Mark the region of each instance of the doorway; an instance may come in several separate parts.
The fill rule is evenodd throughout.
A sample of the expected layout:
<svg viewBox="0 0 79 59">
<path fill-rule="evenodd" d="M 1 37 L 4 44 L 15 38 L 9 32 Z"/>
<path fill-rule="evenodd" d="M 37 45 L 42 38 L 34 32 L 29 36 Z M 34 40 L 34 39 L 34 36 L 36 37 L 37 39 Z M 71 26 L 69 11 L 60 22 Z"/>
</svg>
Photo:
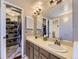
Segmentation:
<svg viewBox="0 0 79 59">
<path fill-rule="evenodd" d="M 6 5 L 6 9 L 5 7 L 6 11 L 6 20 L 5 18 L 6 24 L 6 59 L 14 59 L 20 56 L 21 59 L 22 57 L 22 10 L 15 6 L 14 6 L 7 4 Z"/>
<path fill-rule="evenodd" d="M 23 29 L 24 31 L 23 26 L 24 26 L 23 23 L 24 22 L 23 19 L 23 9 L 19 7 L 8 2 L 6 2 L 3 0 L 0 2 L 1 3 L 0 10 L 0 19 L 1 17 L 0 23 L 1 27 L 0 25 L 0 49 L 1 47 L 0 52 L 0 59 L 13 59 L 19 56 L 23 57 L 23 37 L 24 39 L 23 35 L 24 37 L 23 33 Z M 11 52 L 13 48 L 13 50 L 15 51 Z M 11 54 L 8 53 L 12 52 L 11 53 Z M 12 56 L 12 58 L 9 57 Z M 16 52 L 17 51 L 19 52 Z"/>
</svg>

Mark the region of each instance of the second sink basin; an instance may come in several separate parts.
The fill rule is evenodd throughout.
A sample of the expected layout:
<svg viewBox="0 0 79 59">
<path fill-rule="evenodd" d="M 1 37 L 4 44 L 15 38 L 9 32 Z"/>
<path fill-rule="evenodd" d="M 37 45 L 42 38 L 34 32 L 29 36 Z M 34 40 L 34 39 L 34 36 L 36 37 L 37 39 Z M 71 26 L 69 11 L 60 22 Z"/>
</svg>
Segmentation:
<svg viewBox="0 0 79 59">
<path fill-rule="evenodd" d="M 60 46 L 53 44 L 48 44 L 48 47 L 52 48 L 53 50 L 58 52 L 65 53 L 68 51 L 64 48 Z"/>
</svg>

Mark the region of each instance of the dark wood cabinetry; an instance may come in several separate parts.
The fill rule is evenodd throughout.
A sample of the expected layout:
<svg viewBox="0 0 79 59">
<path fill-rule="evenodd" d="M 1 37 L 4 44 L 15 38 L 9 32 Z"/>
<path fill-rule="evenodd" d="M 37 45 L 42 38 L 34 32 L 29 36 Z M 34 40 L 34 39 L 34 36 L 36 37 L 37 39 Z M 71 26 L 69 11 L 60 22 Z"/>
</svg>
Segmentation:
<svg viewBox="0 0 79 59">
<path fill-rule="evenodd" d="M 34 50 L 34 59 L 40 59 L 38 58 L 39 56 L 39 51 L 35 49 Z"/>
<path fill-rule="evenodd" d="M 34 46 L 34 59 L 39 59 L 39 47 L 35 45 Z"/>
<path fill-rule="evenodd" d="M 30 59 L 61 59 L 51 54 L 45 50 L 32 43 L 28 41 L 26 41 L 26 53 L 29 58 Z"/>
<path fill-rule="evenodd" d="M 43 49 L 41 47 L 40 49 L 40 53 L 48 58 L 49 58 L 49 53 Z"/>
<path fill-rule="evenodd" d="M 51 54 L 50 57 L 50 59 L 61 59 Z"/>
<path fill-rule="evenodd" d="M 33 51 L 33 47 L 30 46 L 30 54 L 29 59 L 33 59 L 33 54 L 34 56 Z"/>
<path fill-rule="evenodd" d="M 29 46 L 28 42 L 26 42 L 26 53 L 29 58 L 30 56 L 30 44 Z"/>
<path fill-rule="evenodd" d="M 49 59 L 47 57 L 40 53 L 39 58 L 40 59 Z"/>
<path fill-rule="evenodd" d="M 43 49 L 41 47 L 39 52 L 40 52 L 39 58 L 44 59 L 49 59 L 49 53 Z"/>
<path fill-rule="evenodd" d="M 34 55 L 34 59 L 39 59 L 38 56 Z"/>
<path fill-rule="evenodd" d="M 26 53 L 29 58 L 29 59 L 33 59 L 33 44 L 31 42 L 27 41 L 26 42 Z"/>
</svg>

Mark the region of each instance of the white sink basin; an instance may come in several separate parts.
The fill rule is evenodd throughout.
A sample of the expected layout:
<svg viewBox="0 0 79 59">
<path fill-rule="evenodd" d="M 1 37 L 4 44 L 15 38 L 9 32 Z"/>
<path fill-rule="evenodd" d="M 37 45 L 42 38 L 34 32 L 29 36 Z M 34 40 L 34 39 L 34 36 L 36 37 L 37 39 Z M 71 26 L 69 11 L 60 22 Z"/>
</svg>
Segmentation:
<svg viewBox="0 0 79 59">
<path fill-rule="evenodd" d="M 68 51 L 64 48 L 60 46 L 52 44 L 48 44 L 48 47 L 52 48 L 53 50 L 58 52 L 65 53 Z"/>
</svg>

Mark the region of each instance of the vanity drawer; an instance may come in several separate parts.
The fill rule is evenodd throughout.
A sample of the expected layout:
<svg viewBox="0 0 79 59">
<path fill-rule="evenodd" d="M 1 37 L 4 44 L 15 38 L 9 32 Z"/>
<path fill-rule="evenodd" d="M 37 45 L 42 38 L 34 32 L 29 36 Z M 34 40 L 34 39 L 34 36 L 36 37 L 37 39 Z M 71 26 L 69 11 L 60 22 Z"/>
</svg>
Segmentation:
<svg viewBox="0 0 79 59">
<path fill-rule="evenodd" d="M 49 58 L 49 56 L 50 54 L 46 51 L 45 50 L 40 48 L 40 51 L 39 52 L 45 56 Z"/>
</svg>

